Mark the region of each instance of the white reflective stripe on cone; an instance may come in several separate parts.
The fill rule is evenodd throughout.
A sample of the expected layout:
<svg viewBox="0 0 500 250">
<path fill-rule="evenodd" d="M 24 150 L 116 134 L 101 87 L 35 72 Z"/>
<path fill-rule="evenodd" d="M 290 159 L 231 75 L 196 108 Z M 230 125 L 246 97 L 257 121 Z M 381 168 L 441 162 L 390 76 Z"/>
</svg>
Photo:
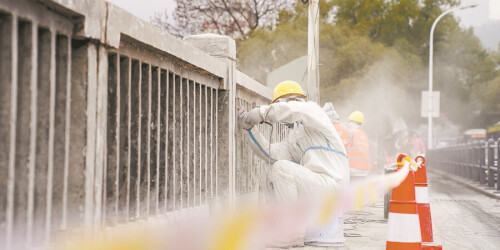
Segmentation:
<svg viewBox="0 0 500 250">
<path fill-rule="evenodd" d="M 421 203 L 419 204 L 425 203 L 429 204 L 429 198 L 428 187 L 415 187 L 415 191 L 416 203 Z"/>
<path fill-rule="evenodd" d="M 389 221 L 388 230 L 388 241 L 395 242 L 414 243 L 421 242 L 421 234 L 419 220 L 419 214 L 389 213 L 388 223 Z"/>
</svg>

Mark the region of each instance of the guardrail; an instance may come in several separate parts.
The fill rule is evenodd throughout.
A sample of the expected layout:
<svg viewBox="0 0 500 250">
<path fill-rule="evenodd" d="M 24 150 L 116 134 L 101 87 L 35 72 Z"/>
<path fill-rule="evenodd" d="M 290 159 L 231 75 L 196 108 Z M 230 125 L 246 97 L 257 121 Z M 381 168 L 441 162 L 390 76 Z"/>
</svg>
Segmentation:
<svg viewBox="0 0 500 250">
<path fill-rule="evenodd" d="M 17 241 L 28 247 L 51 243 L 57 235 L 115 226 L 195 208 L 206 209 L 213 202 L 232 202 L 240 196 L 257 193 L 264 163 L 254 157 L 237 128 L 235 110 L 237 105 L 252 107 L 270 102 L 271 90 L 237 70 L 235 66 L 236 54 L 235 42 L 229 37 L 210 35 L 188 37 L 181 41 L 123 10 L 103 0 L 84 1 L 50 0 L 0 1 L 0 138 L 0 247 L 12 248 Z M 271 140 L 279 140 L 286 134 L 286 129 L 278 125 Z M 269 135 L 270 129 L 262 126 L 263 131 Z"/>
<path fill-rule="evenodd" d="M 483 143 L 479 142 L 471 144 L 463 144 L 449 147 L 430 150 L 426 156 L 430 165 L 445 172 L 463 177 L 493 189 L 495 188 L 500 191 L 500 165 L 499 161 L 500 153 L 500 138 L 496 141 L 491 138 Z"/>
</svg>

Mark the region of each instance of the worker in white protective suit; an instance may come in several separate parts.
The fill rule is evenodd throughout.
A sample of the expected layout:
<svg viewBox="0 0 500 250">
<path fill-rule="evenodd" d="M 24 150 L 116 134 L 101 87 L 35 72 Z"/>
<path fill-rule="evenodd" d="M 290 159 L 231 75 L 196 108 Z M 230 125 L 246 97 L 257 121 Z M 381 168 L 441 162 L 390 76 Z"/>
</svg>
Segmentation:
<svg viewBox="0 0 500 250">
<path fill-rule="evenodd" d="M 305 101 L 306 97 L 300 85 L 292 81 L 284 81 L 277 85 L 273 93 L 273 99 L 270 105 L 266 105 L 247 111 L 238 107 L 238 119 L 240 126 L 248 131 L 253 152 L 263 159 L 272 161 L 269 178 L 275 198 L 279 200 L 289 200 L 294 199 L 301 195 L 316 194 L 327 191 L 335 190 L 349 182 L 349 164 L 344 146 L 332 123 L 323 109 L 316 102 Z M 264 122 L 279 122 L 291 124 L 288 137 L 284 142 L 274 143 L 269 148 L 269 142 L 258 130 L 255 125 Z"/>
</svg>

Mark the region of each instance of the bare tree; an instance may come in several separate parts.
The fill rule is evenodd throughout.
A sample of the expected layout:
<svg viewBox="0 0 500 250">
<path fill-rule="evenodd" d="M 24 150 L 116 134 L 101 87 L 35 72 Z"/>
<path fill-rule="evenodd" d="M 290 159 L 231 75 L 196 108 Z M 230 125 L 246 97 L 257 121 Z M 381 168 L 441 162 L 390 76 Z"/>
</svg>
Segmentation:
<svg viewBox="0 0 500 250">
<path fill-rule="evenodd" d="M 166 11 L 156 13 L 151 19 L 152 23 L 166 30 L 170 33 L 179 37 L 183 37 L 188 35 L 208 32 L 231 36 L 232 38 L 240 37 L 244 38 L 249 31 L 254 30 L 261 27 L 270 28 L 274 27 L 280 11 L 285 10 L 289 10 L 293 7 L 296 0 L 176 0 L 177 5 L 171 19 Z"/>
</svg>

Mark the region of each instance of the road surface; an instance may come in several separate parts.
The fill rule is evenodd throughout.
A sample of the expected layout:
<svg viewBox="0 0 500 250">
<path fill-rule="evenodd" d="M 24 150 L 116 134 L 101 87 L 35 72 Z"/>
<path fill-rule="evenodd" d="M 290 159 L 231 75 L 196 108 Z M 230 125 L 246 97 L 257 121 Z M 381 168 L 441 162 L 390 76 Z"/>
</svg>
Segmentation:
<svg viewBox="0 0 500 250">
<path fill-rule="evenodd" d="M 500 200 L 494 199 L 465 187 L 459 184 L 432 173 L 428 173 L 430 192 L 430 203 L 433 222 L 434 241 L 442 245 L 444 249 L 457 249 L 461 250 L 470 249 L 476 250 L 481 249 L 500 249 Z M 373 207 L 366 207 L 358 212 L 351 212 L 345 215 L 344 232 L 347 244 L 343 247 L 329 248 L 308 246 L 296 249 L 307 250 L 340 249 L 385 249 L 388 222 L 383 218 L 383 202 L 379 201 Z"/>
</svg>

